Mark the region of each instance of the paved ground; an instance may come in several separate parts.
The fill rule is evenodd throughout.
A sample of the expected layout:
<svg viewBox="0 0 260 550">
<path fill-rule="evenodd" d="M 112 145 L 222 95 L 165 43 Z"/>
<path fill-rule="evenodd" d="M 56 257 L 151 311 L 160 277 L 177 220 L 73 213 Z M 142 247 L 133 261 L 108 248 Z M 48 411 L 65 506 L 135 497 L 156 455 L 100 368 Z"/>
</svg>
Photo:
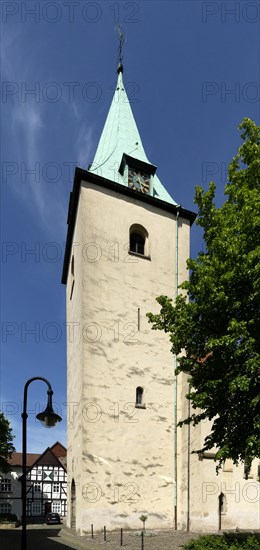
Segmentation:
<svg viewBox="0 0 260 550">
<path fill-rule="evenodd" d="M 90 535 L 82 537 L 73 534 L 65 528 L 58 526 L 34 525 L 27 526 L 27 550 L 67 550 L 71 549 L 78 550 L 103 550 L 105 546 L 109 550 L 120 550 L 120 532 L 107 532 L 107 542 L 104 542 L 102 533 L 95 535 L 93 541 Z M 146 536 L 144 539 L 144 550 L 178 550 L 182 548 L 186 541 L 199 536 L 198 534 L 185 533 L 178 531 L 158 532 L 153 532 L 153 536 Z M 0 546 L 1 550 L 20 550 L 21 540 L 21 528 L 0 530 Z M 135 532 L 126 532 L 124 535 L 123 547 L 126 550 L 141 550 L 141 538 L 135 535 Z"/>
</svg>

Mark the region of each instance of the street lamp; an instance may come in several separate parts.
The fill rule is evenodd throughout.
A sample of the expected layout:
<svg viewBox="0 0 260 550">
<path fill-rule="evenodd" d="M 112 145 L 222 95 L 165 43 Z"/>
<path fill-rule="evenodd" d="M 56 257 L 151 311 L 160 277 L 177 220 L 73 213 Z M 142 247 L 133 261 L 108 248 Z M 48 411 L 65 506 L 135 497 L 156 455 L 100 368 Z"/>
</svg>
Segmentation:
<svg viewBox="0 0 260 550">
<path fill-rule="evenodd" d="M 27 393 L 29 384 L 36 380 L 40 380 L 46 383 L 48 387 L 47 393 L 48 397 L 47 405 L 44 411 L 36 415 L 36 417 L 45 427 L 50 428 L 54 426 L 63 419 L 53 411 L 52 400 L 53 391 L 50 382 L 46 378 L 38 377 L 33 377 L 27 381 L 24 387 L 24 394 L 22 420 L 22 523 L 21 546 L 21 550 L 27 550 L 26 516 L 26 476 L 27 470 L 26 466 L 27 442 L 27 403 Z"/>
</svg>

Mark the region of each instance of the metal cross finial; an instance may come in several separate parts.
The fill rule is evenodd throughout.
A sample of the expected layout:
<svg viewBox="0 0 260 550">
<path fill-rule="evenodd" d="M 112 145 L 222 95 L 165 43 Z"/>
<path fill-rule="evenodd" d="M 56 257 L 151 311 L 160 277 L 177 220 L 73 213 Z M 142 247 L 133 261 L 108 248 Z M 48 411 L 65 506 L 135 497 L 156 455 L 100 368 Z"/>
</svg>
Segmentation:
<svg viewBox="0 0 260 550">
<path fill-rule="evenodd" d="M 118 35 L 119 39 L 118 56 L 118 69 L 120 68 L 121 72 L 123 69 L 123 57 L 122 53 L 123 47 L 125 40 L 125 35 L 122 28 L 118 24 L 116 27 L 116 31 Z"/>
</svg>

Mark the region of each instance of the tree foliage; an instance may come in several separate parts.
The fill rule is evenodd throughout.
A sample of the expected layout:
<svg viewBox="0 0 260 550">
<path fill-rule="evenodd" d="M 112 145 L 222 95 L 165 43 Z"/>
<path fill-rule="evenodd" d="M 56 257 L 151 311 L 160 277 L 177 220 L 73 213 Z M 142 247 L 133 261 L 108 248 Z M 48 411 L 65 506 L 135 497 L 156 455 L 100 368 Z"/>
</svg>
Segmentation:
<svg viewBox="0 0 260 550">
<path fill-rule="evenodd" d="M 10 427 L 9 422 L 1 412 L 0 415 L 0 473 L 7 473 L 10 469 L 7 459 L 11 456 L 15 449 L 13 445 L 13 438 L 12 431 Z"/>
<path fill-rule="evenodd" d="M 212 421 L 212 432 L 206 437 L 202 451 L 218 447 L 216 458 L 220 466 L 226 458 L 230 458 L 236 463 L 241 459 L 249 465 L 254 457 L 260 457 L 260 385 L 259 340 L 260 246 L 259 242 L 260 226 L 260 127 L 246 117 L 239 127 L 244 142 L 239 148 L 237 154 L 230 163 L 228 181 L 225 190 L 226 200 L 219 209 L 214 205 L 215 185 L 212 181 L 207 192 L 198 186 L 195 191 L 195 202 L 198 206 L 197 224 L 203 228 L 206 251 L 199 253 L 197 259 L 189 259 L 187 263 L 191 273 L 190 280 L 180 284 L 181 292 L 173 305 L 172 300 L 164 296 L 157 298 L 161 308 L 159 315 L 149 313 L 148 317 L 154 328 L 169 333 L 173 353 L 178 356 L 177 374 L 182 371 L 188 373 L 191 390 L 190 397 L 193 407 L 191 416 L 183 421 L 197 425 L 203 418 Z"/>
</svg>

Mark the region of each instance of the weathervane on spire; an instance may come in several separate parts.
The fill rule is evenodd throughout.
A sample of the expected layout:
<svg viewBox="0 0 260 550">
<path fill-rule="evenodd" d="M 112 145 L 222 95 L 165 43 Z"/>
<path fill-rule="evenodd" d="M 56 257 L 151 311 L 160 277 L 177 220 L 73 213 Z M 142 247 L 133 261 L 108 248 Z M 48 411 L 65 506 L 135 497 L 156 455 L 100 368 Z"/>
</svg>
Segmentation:
<svg viewBox="0 0 260 550">
<path fill-rule="evenodd" d="M 118 24 L 116 27 L 116 31 L 118 35 L 119 39 L 118 56 L 118 66 L 117 71 L 118 73 L 123 72 L 123 57 L 122 53 L 123 47 L 125 40 L 125 35 L 122 28 Z"/>
</svg>

